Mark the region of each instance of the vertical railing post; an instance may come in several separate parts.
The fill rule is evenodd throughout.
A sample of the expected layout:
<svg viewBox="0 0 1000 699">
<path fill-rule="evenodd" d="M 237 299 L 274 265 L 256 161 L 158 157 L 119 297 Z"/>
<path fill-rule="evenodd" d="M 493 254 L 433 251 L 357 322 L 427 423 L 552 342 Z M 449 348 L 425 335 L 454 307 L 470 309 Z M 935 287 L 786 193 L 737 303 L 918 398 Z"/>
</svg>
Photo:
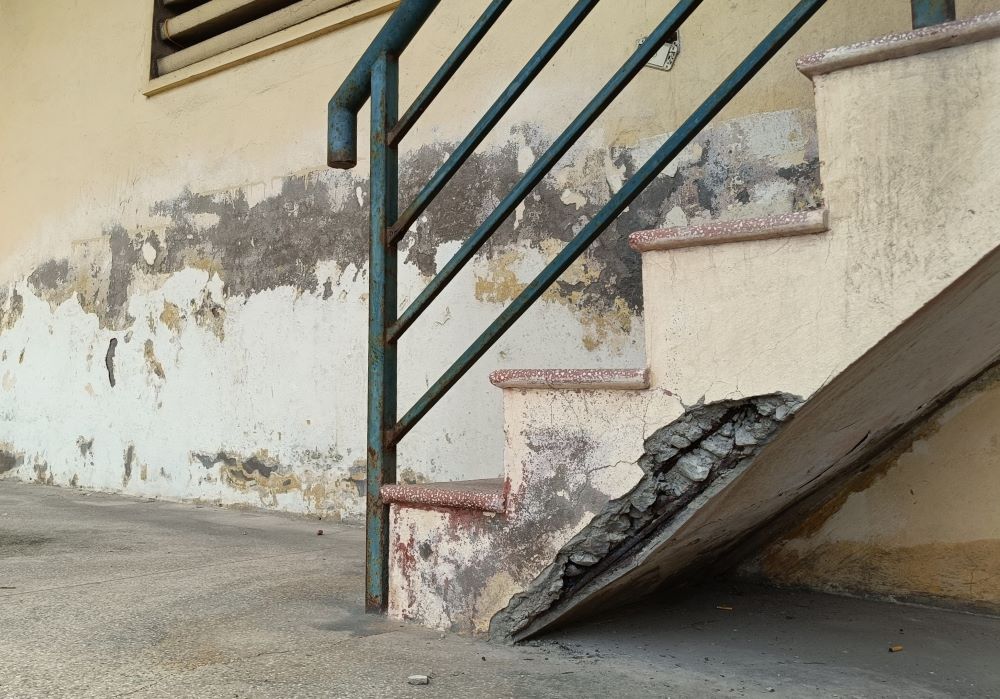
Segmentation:
<svg viewBox="0 0 1000 699">
<path fill-rule="evenodd" d="M 956 18 L 955 0 L 911 0 L 912 27 L 916 29 L 955 20 Z"/>
<path fill-rule="evenodd" d="M 395 245 L 386 245 L 386 229 L 396 220 L 398 213 L 397 185 L 398 181 L 397 150 L 389 145 L 389 134 L 398 119 L 398 57 L 382 53 L 375 62 L 371 75 L 370 255 L 369 274 L 369 329 L 367 462 L 366 557 L 366 612 L 384 614 L 388 601 L 388 553 L 389 511 L 379 495 L 382 484 L 396 482 L 396 448 L 387 436 L 396 423 L 397 364 L 395 343 L 387 342 L 387 329 L 395 322 L 397 313 L 397 253 Z"/>
</svg>

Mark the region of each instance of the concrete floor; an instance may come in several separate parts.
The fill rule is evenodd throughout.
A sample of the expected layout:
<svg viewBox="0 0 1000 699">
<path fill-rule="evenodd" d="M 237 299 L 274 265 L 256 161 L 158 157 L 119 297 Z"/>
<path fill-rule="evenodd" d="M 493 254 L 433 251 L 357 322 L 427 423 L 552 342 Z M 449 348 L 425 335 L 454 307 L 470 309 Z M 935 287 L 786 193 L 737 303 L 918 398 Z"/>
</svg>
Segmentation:
<svg viewBox="0 0 1000 699">
<path fill-rule="evenodd" d="M 621 611 L 521 647 L 500 647 L 361 614 L 363 532 L 359 528 L 279 515 L 229 511 L 213 507 L 150 502 L 108 495 L 0 481 L 0 697 L 705 697 L 1000 697 L 1000 620 L 953 613 L 825 596 L 721 585 L 695 594 Z M 408 674 L 431 675 L 430 686 L 407 686 Z M 888 653 L 889 644 L 903 644 L 903 652 Z"/>
</svg>

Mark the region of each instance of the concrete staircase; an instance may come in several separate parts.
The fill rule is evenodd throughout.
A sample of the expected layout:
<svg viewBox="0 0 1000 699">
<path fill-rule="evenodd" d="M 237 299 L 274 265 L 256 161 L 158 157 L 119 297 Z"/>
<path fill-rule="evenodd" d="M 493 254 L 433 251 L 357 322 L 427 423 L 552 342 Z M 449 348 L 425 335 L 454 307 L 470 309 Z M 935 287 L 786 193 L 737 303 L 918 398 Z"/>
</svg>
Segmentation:
<svg viewBox="0 0 1000 699">
<path fill-rule="evenodd" d="M 642 255 L 648 369 L 500 371 L 490 378 L 504 392 L 505 446 L 503 478 L 483 481 L 385 486 L 381 495 L 391 506 L 390 616 L 434 626 L 518 639 L 617 596 L 641 594 L 721 555 L 800 501 L 874 458 L 906 428 L 1000 357 L 1000 326 L 988 311 L 1000 298 L 1000 252 L 1000 170 L 994 163 L 1000 140 L 1000 12 L 891 36 L 803 58 L 798 68 L 814 81 L 825 208 L 755 219 L 635 233 L 630 243 Z"/>
</svg>

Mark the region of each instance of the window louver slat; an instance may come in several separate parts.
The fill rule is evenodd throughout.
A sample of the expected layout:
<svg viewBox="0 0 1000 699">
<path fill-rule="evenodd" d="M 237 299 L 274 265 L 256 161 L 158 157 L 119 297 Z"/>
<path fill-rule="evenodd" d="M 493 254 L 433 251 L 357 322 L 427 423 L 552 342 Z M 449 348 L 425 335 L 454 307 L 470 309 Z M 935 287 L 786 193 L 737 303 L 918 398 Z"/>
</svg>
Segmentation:
<svg viewBox="0 0 1000 699">
<path fill-rule="evenodd" d="M 209 0 L 201 5 L 160 23 L 160 32 L 165 44 L 174 47 L 174 51 L 156 59 L 156 75 L 163 75 L 295 25 L 334 9 L 350 4 L 356 0 Z"/>
<path fill-rule="evenodd" d="M 189 46 L 199 41 L 222 33 L 259 18 L 265 15 L 293 4 L 296 0 L 210 0 L 210 1 L 166 20 L 161 25 L 161 35 L 163 39 L 182 46 Z"/>
</svg>

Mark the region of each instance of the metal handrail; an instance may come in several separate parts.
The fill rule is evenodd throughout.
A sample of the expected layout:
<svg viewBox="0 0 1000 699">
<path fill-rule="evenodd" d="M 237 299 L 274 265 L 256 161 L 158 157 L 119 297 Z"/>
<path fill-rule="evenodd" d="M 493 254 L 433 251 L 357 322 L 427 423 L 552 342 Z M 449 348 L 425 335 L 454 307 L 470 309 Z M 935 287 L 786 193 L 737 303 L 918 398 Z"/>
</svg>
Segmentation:
<svg viewBox="0 0 1000 699">
<path fill-rule="evenodd" d="M 440 91 L 474 50 L 507 8 L 512 0 L 494 0 L 484 12 L 406 112 L 397 122 L 389 134 L 389 146 L 396 146 L 408 132 L 430 105 Z"/>
<path fill-rule="evenodd" d="M 513 189 L 442 268 L 427 286 L 400 316 L 389 332 L 390 339 L 398 339 L 456 275 L 463 268 L 553 167 L 569 150 L 654 55 L 667 38 L 675 33 L 702 0 L 681 0 L 646 40 L 636 50 L 605 86 L 556 140 L 532 165 Z"/>
<path fill-rule="evenodd" d="M 398 118 L 398 57 L 435 8 L 440 0 L 404 0 L 359 60 L 329 105 L 328 160 L 331 167 L 350 168 L 357 164 L 357 112 L 371 95 L 371 160 L 369 296 L 369 369 L 368 373 L 366 610 L 384 613 L 388 599 L 388 509 L 379 496 L 381 485 L 396 481 L 396 445 L 435 404 L 678 155 L 827 0 L 800 0 L 794 7 L 590 221 L 398 421 L 396 344 L 401 336 L 634 77 L 702 2 L 698 0 L 681 0 L 515 186 L 412 303 L 397 317 L 397 246 L 410 227 L 600 0 L 579 0 L 402 215 L 398 215 L 398 144 L 510 4 L 510 0 L 493 0 L 402 118 Z M 954 19 L 954 0 L 911 0 L 914 27 Z"/>
<path fill-rule="evenodd" d="M 381 54 L 400 55 L 438 5 L 441 0 L 403 0 L 352 69 L 328 104 L 327 162 L 331 168 L 350 169 L 357 165 L 357 114 L 371 95 L 372 69 Z"/>
<path fill-rule="evenodd" d="M 393 224 L 387 236 L 387 244 L 397 244 L 420 215 L 443 188 L 536 77 L 555 55 L 569 37 L 597 4 L 599 0 L 579 0 L 515 77 L 469 134 L 455 149 L 449 158 L 438 170 L 411 204 Z"/>
</svg>

